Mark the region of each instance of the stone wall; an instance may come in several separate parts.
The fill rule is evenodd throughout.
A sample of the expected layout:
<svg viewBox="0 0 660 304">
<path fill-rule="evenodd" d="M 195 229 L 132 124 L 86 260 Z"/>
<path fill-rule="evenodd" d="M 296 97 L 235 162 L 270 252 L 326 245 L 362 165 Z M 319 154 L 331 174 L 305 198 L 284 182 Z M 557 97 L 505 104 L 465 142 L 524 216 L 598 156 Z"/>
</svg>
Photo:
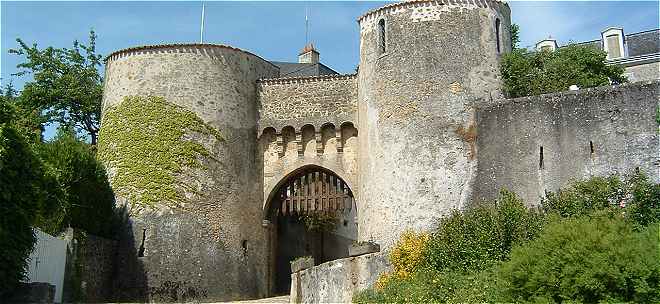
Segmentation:
<svg viewBox="0 0 660 304">
<path fill-rule="evenodd" d="M 85 233 L 84 231 L 68 229 L 64 237 L 68 241 L 67 252 L 67 257 L 62 302 L 74 302 L 95 303 L 110 302 L 114 299 L 115 263 L 117 245 L 117 241 L 103 238 Z"/>
<path fill-rule="evenodd" d="M 500 95 L 499 57 L 510 50 L 510 12 L 507 5 L 498 1 L 459 1 L 414 1 L 391 4 L 360 17 L 360 57 L 358 93 L 359 115 L 359 192 L 358 200 L 359 240 L 373 240 L 385 247 L 390 246 L 405 229 L 428 230 L 433 228 L 439 218 L 453 209 L 462 207 L 469 201 L 476 174 L 473 131 L 475 124 L 473 104 L 478 100 L 496 98 Z M 385 51 L 380 50 L 382 21 L 385 29 Z"/>
<path fill-rule="evenodd" d="M 528 203 L 537 204 L 546 191 L 554 191 L 575 179 L 628 173 L 637 166 L 655 182 L 660 182 L 660 155 L 659 132 L 656 114 L 660 99 L 660 80 L 615 86 L 610 86 L 500 101 L 497 105 L 481 107 L 477 113 L 477 142 L 478 178 L 475 184 L 475 200 L 493 199 L 501 188 L 507 188 L 516 192 Z"/>
<path fill-rule="evenodd" d="M 660 59 L 657 60 L 659 61 L 625 67 L 625 71 L 624 75 L 627 77 L 630 82 L 647 81 L 660 79 Z"/>
<path fill-rule="evenodd" d="M 194 113 L 205 123 L 218 130 L 223 140 L 213 140 L 193 136 L 188 139 L 203 144 L 210 154 L 199 156 L 204 168 L 188 168 L 179 176 L 178 185 L 186 194 L 187 202 L 175 208 L 157 204 L 147 211 L 137 213 L 129 209 L 130 217 L 119 244 L 118 270 L 115 293 L 118 301 L 154 301 L 163 302 L 232 300 L 264 296 L 268 293 L 267 270 L 267 231 L 261 227 L 262 193 L 261 170 L 256 157 L 257 79 L 277 77 L 280 72 L 277 67 L 255 55 L 228 46 L 200 44 L 162 45 L 134 48 L 115 52 L 107 59 L 103 107 L 104 114 L 111 107 L 119 106 L 127 95 L 154 95 Z M 110 162 L 107 167 L 111 179 L 118 168 Z M 124 197 L 117 197 L 119 203 L 130 205 Z M 99 143 L 105 139 L 100 135 Z"/>
<path fill-rule="evenodd" d="M 285 127 L 290 126 L 297 130 L 308 124 L 320 129 L 325 123 L 331 123 L 338 127 L 347 122 L 356 123 L 357 91 L 356 75 L 330 75 L 325 76 L 294 78 L 264 79 L 259 81 L 259 128 L 260 132 L 269 127 L 273 128 L 279 132 Z"/>
<path fill-rule="evenodd" d="M 358 291 L 364 290 L 373 286 L 379 276 L 390 269 L 390 265 L 385 254 L 380 252 L 359 256 L 340 259 L 324 263 L 320 265 L 291 274 L 292 280 L 290 298 L 291 303 L 351 303 L 353 295 Z"/>
<path fill-rule="evenodd" d="M 17 287 L 8 294 L 4 295 L 0 300 L 4 303 L 20 304 L 24 303 L 28 304 L 45 303 L 53 303 L 55 294 L 55 286 L 49 283 L 37 282 L 31 283 L 19 283 Z"/>
</svg>

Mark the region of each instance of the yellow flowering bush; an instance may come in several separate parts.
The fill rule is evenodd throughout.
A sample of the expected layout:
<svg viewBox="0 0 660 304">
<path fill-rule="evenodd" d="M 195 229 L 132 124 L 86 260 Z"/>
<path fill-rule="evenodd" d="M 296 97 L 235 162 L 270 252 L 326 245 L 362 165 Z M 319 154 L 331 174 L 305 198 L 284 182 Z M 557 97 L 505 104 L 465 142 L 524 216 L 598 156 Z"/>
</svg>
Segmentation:
<svg viewBox="0 0 660 304">
<path fill-rule="evenodd" d="M 430 238 L 429 233 L 417 232 L 406 230 L 401 236 L 399 240 L 390 253 L 389 257 L 393 270 L 391 273 L 386 273 L 380 276 L 375 284 L 376 288 L 381 289 L 388 284 L 388 282 L 394 278 L 399 279 L 409 278 L 422 263 L 424 258 L 424 252 Z"/>
</svg>

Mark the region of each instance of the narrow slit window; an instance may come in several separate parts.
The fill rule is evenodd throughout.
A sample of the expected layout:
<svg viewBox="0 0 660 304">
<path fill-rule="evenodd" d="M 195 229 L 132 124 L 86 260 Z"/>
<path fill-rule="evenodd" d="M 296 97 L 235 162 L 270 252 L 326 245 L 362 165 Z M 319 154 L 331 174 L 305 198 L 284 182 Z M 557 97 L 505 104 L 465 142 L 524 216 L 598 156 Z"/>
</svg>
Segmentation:
<svg viewBox="0 0 660 304">
<path fill-rule="evenodd" d="M 592 141 L 589 142 L 590 146 L 590 154 L 593 158 L 595 152 L 594 147 L 594 145 Z"/>
<path fill-rule="evenodd" d="M 543 146 L 540 146 L 539 153 L 539 169 L 544 169 L 544 157 Z"/>
<path fill-rule="evenodd" d="M 243 252 L 244 255 L 247 255 L 248 249 L 248 241 L 246 240 L 242 240 L 241 245 Z"/>
<path fill-rule="evenodd" d="M 381 54 L 385 53 L 386 49 L 386 30 L 385 21 L 384 19 L 380 19 L 378 25 L 378 33 L 379 33 L 378 37 L 379 41 L 378 40 L 379 46 L 379 54 Z"/>
<path fill-rule="evenodd" d="M 146 229 L 143 229 L 141 245 L 140 245 L 138 253 L 138 257 L 144 257 L 145 249 L 145 243 L 146 233 Z"/>
<path fill-rule="evenodd" d="M 499 18 L 496 18 L 495 23 L 496 42 L 497 52 L 499 53 L 501 52 L 500 31 L 500 23 L 501 23 Z"/>
</svg>

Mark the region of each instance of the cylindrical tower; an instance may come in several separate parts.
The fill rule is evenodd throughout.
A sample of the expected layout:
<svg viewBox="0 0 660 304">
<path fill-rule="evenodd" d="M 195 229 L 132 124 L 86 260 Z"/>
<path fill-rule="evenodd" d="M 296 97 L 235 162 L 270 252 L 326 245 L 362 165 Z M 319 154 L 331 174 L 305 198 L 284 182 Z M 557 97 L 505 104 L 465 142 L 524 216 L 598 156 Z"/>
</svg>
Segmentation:
<svg viewBox="0 0 660 304">
<path fill-rule="evenodd" d="M 392 4 L 369 12 L 358 19 L 361 37 L 358 93 L 360 142 L 360 188 L 358 201 L 360 205 L 359 236 L 361 240 L 373 239 L 386 247 L 392 244 L 404 229 L 429 230 L 435 226 L 438 219 L 453 209 L 463 208 L 470 200 L 478 156 L 475 146 L 476 128 L 474 107 L 476 103 L 488 102 L 500 96 L 499 57 L 510 50 L 510 8 L 500 1 L 480 0 L 449 0 L 435 1 L 419 0 Z"/>
<path fill-rule="evenodd" d="M 138 47 L 117 51 L 107 58 L 99 152 L 106 165 L 119 203 L 127 208 L 129 216 L 120 240 L 116 293 L 118 301 L 151 301 L 178 302 L 194 300 L 224 300 L 264 296 L 267 292 L 267 264 L 266 231 L 261 226 L 261 194 L 259 169 L 255 162 L 256 140 L 256 79 L 276 77 L 279 72 L 277 67 L 257 56 L 228 46 L 204 44 L 179 44 Z"/>
</svg>

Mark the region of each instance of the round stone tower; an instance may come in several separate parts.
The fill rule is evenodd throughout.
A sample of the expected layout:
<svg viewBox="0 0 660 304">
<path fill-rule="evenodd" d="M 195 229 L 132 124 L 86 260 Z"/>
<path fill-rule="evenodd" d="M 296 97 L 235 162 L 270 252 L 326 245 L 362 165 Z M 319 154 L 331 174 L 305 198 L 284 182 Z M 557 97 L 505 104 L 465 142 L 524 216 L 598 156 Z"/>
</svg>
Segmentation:
<svg viewBox="0 0 660 304">
<path fill-rule="evenodd" d="M 116 288 L 117 301 L 150 301 L 179 302 L 195 300 L 216 301 L 263 296 L 267 294 L 267 265 L 266 230 L 261 227 L 261 196 L 259 167 L 255 164 L 257 104 L 256 79 L 278 77 L 278 67 L 253 54 L 228 46 L 204 44 L 175 44 L 138 47 L 113 52 L 107 59 L 99 153 L 106 163 L 111 181 L 120 205 L 126 206 L 129 217 L 119 243 L 119 261 Z"/>
<path fill-rule="evenodd" d="M 391 245 L 405 229 L 428 230 L 435 226 L 439 218 L 454 209 L 464 208 L 471 198 L 478 157 L 475 144 L 477 134 L 474 109 L 477 104 L 488 102 L 500 96 L 499 60 L 502 53 L 510 52 L 510 10 L 507 4 L 498 1 L 482 0 L 452 0 L 432 1 L 420 0 L 391 4 L 367 13 L 358 19 L 361 37 L 358 93 L 360 142 L 360 188 L 358 192 L 360 240 L 373 240 L 387 247 Z"/>
</svg>

